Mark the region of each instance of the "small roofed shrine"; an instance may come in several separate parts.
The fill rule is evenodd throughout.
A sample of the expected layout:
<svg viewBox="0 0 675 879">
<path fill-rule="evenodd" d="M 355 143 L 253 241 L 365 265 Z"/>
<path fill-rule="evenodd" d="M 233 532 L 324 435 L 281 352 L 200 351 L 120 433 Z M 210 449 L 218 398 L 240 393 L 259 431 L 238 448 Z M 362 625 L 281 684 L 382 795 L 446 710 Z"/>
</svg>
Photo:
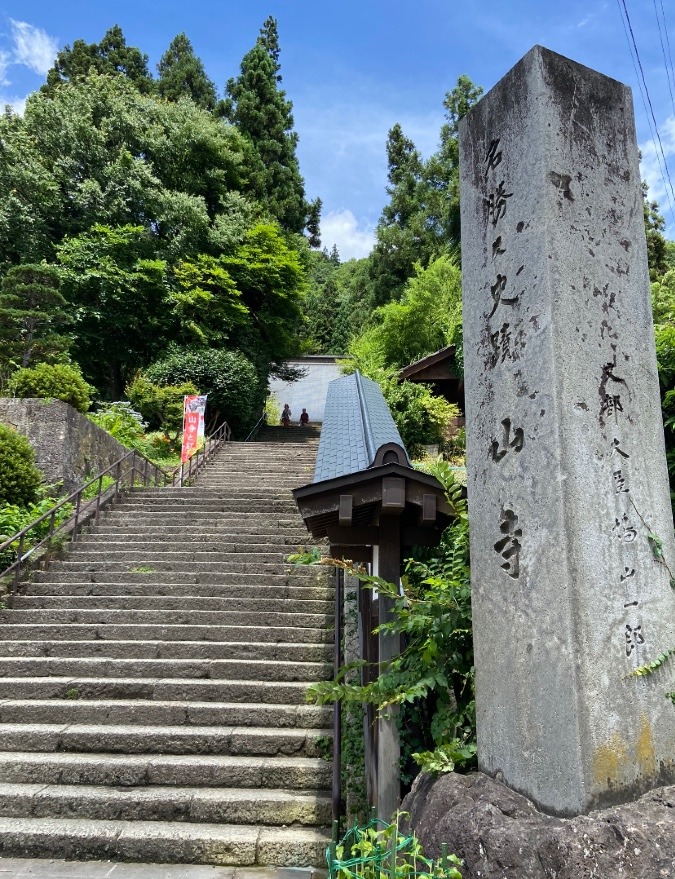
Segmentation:
<svg viewBox="0 0 675 879">
<path fill-rule="evenodd" d="M 379 387 L 375 382 L 357 372 L 330 382 L 313 482 L 294 490 L 293 494 L 305 524 L 315 539 L 328 538 L 331 557 L 369 564 L 371 573 L 391 583 L 400 584 L 403 549 L 418 545 L 435 546 L 454 513 L 443 488 L 436 478 L 413 468 L 390 411 Z M 387 717 L 379 716 L 376 723 L 371 713 L 366 724 L 366 768 L 370 801 L 381 818 L 389 820 L 400 804 L 399 756 L 401 745 L 393 706 Z M 369 665 L 362 673 L 364 682 L 378 676 L 376 671 L 400 653 L 400 637 L 381 629 L 376 637 L 372 630 L 389 621 L 394 600 L 383 594 L 371 596 L 370 590 L 362 589 L 358 593 L 363 658 Z"/>
<path fill-rule="evenodd" d="M 373 549 L 393 540 L 390 520 L 396 520 L 395 544 L 400 548 L 416 545 L 436 545 L 442 532 L 452 517 L 452 509 L 445 496 L 443 488 L 436 478 L 413 468 L 387 404 L 377 383 L 356 372 L 330 382 L 313 483 L 294 490 L 293 494 L 307 528 L 315 539 L 328 538 L 331 556 L 362 562 L 373 562 Z"/>
<path fill-rule="evenodd" d="M 401 369 L 399 373 L 399 382 L 404 380 L 430 386 L 434 393 L 444 398 L 449 402 L 455 404 L 464 412 L 464 381 L 456 362 L 456 345 L 450 345 L 425 356 Z"/>
</svg>

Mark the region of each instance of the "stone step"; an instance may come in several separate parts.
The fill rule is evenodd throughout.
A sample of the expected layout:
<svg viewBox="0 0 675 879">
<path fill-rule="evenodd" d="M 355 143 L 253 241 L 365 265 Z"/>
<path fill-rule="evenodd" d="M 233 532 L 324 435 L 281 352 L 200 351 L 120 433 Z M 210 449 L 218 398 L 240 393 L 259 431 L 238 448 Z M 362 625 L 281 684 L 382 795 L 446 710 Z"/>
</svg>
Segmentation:
<svg viewBox="0 0 675 879">
<path fill-rule="evenodd" d="M 133 640 L 227 643 L 235 642 L 260 643 L 292 642 L 298 644 L 331 644 L 333 637 L 332 632 L 325 629 L 294 628 L 287 626 L 266 626 L 262 628 L 243 626 L 183 625 L 146 625 L 128 623 L 110 624 L 65 624 L 61 621 L 53 623 L 29 624 L 15 622 L 10 626 L 0 627 L 0 640 L 35 640 L 58 641 L 84 640 L 120 641 Z"/>
<path fill-rule="evenodd" d="M 115 505 L 115 512 L 129 514 L 141 509 L 145 512 L 163 513 L 168 511 L 176 513 L 208 513 L 217 514 L 221 513 L 242 512 L 254 513 L 260 516 L 281 515 L 289 519 L 298 510 L 289 494 L 289 500 L 271 500 L 263 498 L 251 500 L 232 498 L 195 500 L 178 503 L 172 501 L 164 500 L 160 497 L 133 502 L 126 500 L 121 501 Z"/>
<path fill-rule="evenodd" d="M 306 543 L 310 537 L 304 527 L 299 527 L 296 521 L 287 520 L 282 524 L 278 522 L 274 524 L 259 523 L 255 525 L 242 523 L 237 517 L 222 522 L 208 519 L 194 525 L 187 517 L 184 524 L 167 524 L 161 516 L 154 525 L 148 522 L 140 523 L 136 517 L 132 519 L 115 519 L 111 516 L 101 520 L 101 524 L 89 527 L 85 532 L 87 538 L 102 536 L 120 537 L 122 535 L 146 535 L 150 538 L 158 538 L 170 541 L 181 535 L 202 534 L 209 538 L 230 539 L 237 541 L 257 540 L 259 535 L 264 535 L 264 539 L 280 543 Z"/>
<path fill-rule="evenodd" d="M 168 726 L 103 724 L 46 723 L 42 724 L 0 724 L 0 736 L 3 752 L 63 752 L 145 754 L 205 754 L 239 756 L 295 756 L 316 758 L 320 756 L 327 740 L 332 734 L 331 730 L 293 728 L 202 726 Z"/>
<path fill-rule="evenodd" d="M 52 676 L 39 678 L 0 678 L 0 699 L 14 698 L 19 699 L 118 699 L 129 700 L 142 699 L 168 701 L 266 702 L 272 704 L 299 704 L 304 702 L 308 684 L 304 682 L 292 682 L 169 678 L 150 680 L 139 678 L 80 678 L 71 676 L 61 677 Z"/>
<path fill-rule="evenodd" d="M 0 624 L 59 624 L 64 625 L 81 623 L 114 625 L 118 624 L 163 625 L 179 625 L 236 626 L 247 627 L 249 633 L 268 626 L 315 629 L 320 629 L 331 621 L 331 614 L 238 611 L 162 610 L 137 610 L 133 608 L 116 610 L 102 609 L 61 608 L 57 610 L 0 610 Z M 258 640 L 254 637 L 246 640 Z"/>
<path fill-rule="evenodd" d="M 239 659 L 167 658 L 162 659 L 95 657 L 40 657 L 0 656 L 0 677 L 43 678 L 50 676 L 88 678 L 161 678 L 166 677 L 190 679 L 276 681 L 282 682 L 297 681 L 321 681 L 330 677 L 332 669 L 330 664 L 323 662 L 298 662 L 247 658 Z"/>
<path fill-rule="evenodd" d="M 331 824 L 331 801 L 329 796 L 298 791 L 234 789 L 222 788 L 211 790 L 195 787 L 154 786 L 122 788 L 92 785 L 4 784 L 0 785 L 0 817 L 33 818 L 84 818 L 92 820 L 153 821 L 172 821 L 200 823 L 315 826 Z"/>
<path fill-rule="evenodd" d="M 180 726 L 200 726 L 275 727 L 279 729 L 298 728 L 311 729 L 328 728 L 332 722 L 332 707 L 303 704 L 294 705 L 255 703 L 194 702 L 131 700 L 43 699 L 7 699 L 0 702 L 0 723 L 12 724 L 27 723 L 40 724 L 44 723 L 118 725 L 122 724 Z"/>
<path fill-rule="evenodd" d="M 269 535 L 243 533 L 237 534 L 222 532 L 205 532 L 203 528 L 197 527 L 176 529 L 169 533 L 159 527 L 153 529 L 127 526 L 103 529 L 99 528 L 79 538 L 78 542 L 69 546 L 69 551 L 77 552 L 84 547 L 91 549 L 109 546 L 117 546 L 122 542 L 129 547 L 138 547 L 152 545 L 175 550 L 194 548 L 195 543 L 202 543 L 204 548 L 213 548 L 229 552 L 274 552 L 287 553 L 299 545 L 307 544 L 310 540 L 298 540 L 296 535 L 270 533 Z M 306 534 L 301 536 L 308 538 Z"/>
<path fill-rule="evenodd" d="M 160 562 L 164 560 L 169 564 L 176 562 L 196 562 L 246 564 L 250 570 L 251 566 L 268 565 L 286 565 L 286 558 L 293 548 L 285 548 L 276 552 L 264 552 L 248 553 L 244 550 L 229 550 L 215 543 L 211 546 L 200 543 L 187 544 L 185 548 L 171 544 L 164 548 L 150 542 L 137 542 L 130 544 L 123 542 L 111 542 L 106 550 L 102 544 L 90 545 L 88 541 L 77 545 L 67 554 L 72 563 L 103 562 L 108 559 L 114 562 L 136 562 L 143 559 Z"/>
<path fill-rule="evenodd" d="M 156 595 L 76 596 L 66 594 L 44 596 L 27 594 L 19 595 L 12 599 L 11 610 L 94 609 L 124 610 L 128 608 L 135 611 L 148 610 L 168 611 L 173 610 L 196 612 L 215 611 L 229 614 L 236 612 L 267 613 L 274 612 L 330 615 L 333 607 L 332 602 L 324 600 L 296 599 L 235 598 L 219 596 L 161 596 Z"/>
<path fill-rule="evenodd" d="M 77 658 L 93 659 L 97 657 L 109 659 L 164 659 L 213 661 L 252 659 L 271 662 L 328 663 L 332 658 L 332 648 L 329 644 L 220 642 L 130 640 L 114 641 L 100 639 L 95 641 L 75 640 L 71 641 L 59 640 L 0 640 L 0 657 L 34 657 Z"/>
<path fill-rule="evenodd" d="M 298 827 L 291 834 L 284 828 L 164 821 L 104 821 L 57 818 L 0 818 L 0 855 L 45 858 L 116 860 L 137 862 L 206 864 L 236 866 L 291 864 L 298 866 L 322 865 L 325 850 L 330 841 L 329 834 L 315 829 Z"/>
<path fill-rule="evenodd" d="M 62 582 L 54 581 L 25 584 L 27 591 L 17 595 L 40 596 L 56 596 L 62 598 L 69 595 L 90 596 L 176 596 L 209 597 L 272 600 L 281 602 L 285 599 L 300 601 L 306 600 L 324 602 L 328 602 L 333 606 L 334 592 L 330 587 L 306 586 L 302 587 L 286 586 L 261 586 L 250 584 L 239 585 L 235 584 L 215 585 L 160 583 L 127 583 L 123 581 L 111 583 L 97 583 L 69 581 Z"/>
<path fill-rule="evenodd" d="M 118 754 L 98 753 L 3 751 L 0 755 L 0 782 L 31 784 L 67 784 L 108 785 L 122 787 L 154 785 L 268 789 L 314 790 L 323 791 L 330 789 L 332 777 L 331 764 L 318 758 L 287 757 L 208 755 Z"/>
<path fill-rule="evenodd" d="M 210 573 L 223 575 L 230 574 L 236 575 L 247 574 L 253 575 L 264 582 L 270 576 L 282 576 L 292 573 L 294 577 L 308 576 L 307 570 L 285 562 L 255 564 L 255 562 L 238 559 L 234 561 L 211 561 L 201 558 L 197 561 L 186 559 L 167 561 L 167 555 L 149 552 L 147 556 L 119 561 L 91 561 L 86 559 L 74 560 L 73 556 L 68 554 L 65 561 L 54 562 L 50 567 L 51 571 L 61 573 L 69 572 L 85 574 L 91 573 L 114 572 L 122 574 L 145 573 L 193 573 L 197 567 L 200 574 Z"/>
<path fill-rule="evenodd" d="M 235 572 L 211 572 L 195 571 L 194 568 L 183 571 L 131 571 L 115 572 L 83 570 L 68 570 L 56 569 L 53 564 L 47 571 L 33 571 L 27 589 L 33 582 L 42 583 L 54 583 L 105 584 L 114 579 L 121 583 L 143 585 L 148 587 L 181 584 L 236 586 L 258 588 L 272 587 L 281 588 L 310 588 L 330 586 L 331 576 L 329 569 L 322 567 L 289 566 L 292 573 L 273 574 L 269 573 L 263 578 L 259 573 Z"/>
</svg>

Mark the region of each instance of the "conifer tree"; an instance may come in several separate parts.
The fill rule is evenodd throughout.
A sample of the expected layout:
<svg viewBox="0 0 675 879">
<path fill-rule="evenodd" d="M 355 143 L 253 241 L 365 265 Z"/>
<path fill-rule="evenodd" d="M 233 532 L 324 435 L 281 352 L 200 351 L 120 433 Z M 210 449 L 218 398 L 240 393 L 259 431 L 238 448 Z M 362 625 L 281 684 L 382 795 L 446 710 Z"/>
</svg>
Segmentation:
<svg viewBox="0 0 675 879">
<path fill-rule="evenodd" d="M 10 268 L 0 284 L 0 349 L 2 362 L 28 367 L 31 362 L 55 358 L 67 351 L 71 340 L 60 333 L 72 320 L 66 311 L 67 303 L 59 291 L 60 283 L 58 270 L 45 264 L 25 264 Z"/>
<path fill-rule="evenodd" d="M 116 74 L 123 75 L 132 82 L 141 93 L 148 94 L 153 91 L 154 83 L 147 66 L 148 56 L 135 47 L 127 46 L 123 32 L 119 25 L 114 25 L 105 34 L 100 43 L 89 44 L 82 40 L 76 40 L 72 47 L 66 46 L 58 53 L 53 67 L 48 71 L 46 84 L 41 89 L 51 94 L 59 85 L 85 77 L 93 70 L 101 74 L 111 75 Z"/>
<path fill-rule="evenodd" d="M 279 45 L 276 21 L 269 17 L 264 24 L 255 46 L 242 58 L 240 75 L 228 81 L 226 88 L 226 99 L 221 106 L 222 114 L 238 128 L 251 145 L 252 155 L 249 169 L 250 185 L 256 198 L 265 204 L 270 215 L 278 221 L 284 230 L 299 233 L 307 226 L 310 205 L 305 201 L 304 184 L 296 154 L 298 135 L 293 130 L 292 101 L 287 100 L 285 92 L 277 86 L 281 79 L 279 72 Z M 316 203 L 311 221 L 316 225 L 318 215 Z"/>
<path fill-rule="evenodd" d="M 211 111 L 215 109 L 217 98 L 215 85 L 206 75 L 202 62 L 195 54 L 191 43 L 185 33 L 180 33 L 173 40 L 158 64 L 157 90 L 159 95 L 169 101 L 176 102 L 182 97 L 188 97 L 201 108 Z"/>
</svg>

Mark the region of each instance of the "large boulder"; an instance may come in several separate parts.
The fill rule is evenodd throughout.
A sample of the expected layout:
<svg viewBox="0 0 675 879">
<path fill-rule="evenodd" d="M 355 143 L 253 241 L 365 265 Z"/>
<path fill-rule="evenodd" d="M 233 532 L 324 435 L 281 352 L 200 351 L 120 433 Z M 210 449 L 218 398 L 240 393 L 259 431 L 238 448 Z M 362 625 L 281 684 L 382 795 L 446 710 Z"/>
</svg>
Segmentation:
<svg viewBox="0 0 675 879">
<path fill-rule="evenodd" d="M 435 778 L 420 774 L 401 808 L 410 814 L 410 822 L 428 856 L 439 857 L 443 841 L 466 863 L 462 871 L 464 879 L 633 879 L 670 879 L 675 876 L 675 786 L 657 788 L 633 802 L 569 819 L 552 817 L 541 813 L 528 799 L 482 773 L 474 773 L 464 776 L 452 773 Z"/>
</svg>

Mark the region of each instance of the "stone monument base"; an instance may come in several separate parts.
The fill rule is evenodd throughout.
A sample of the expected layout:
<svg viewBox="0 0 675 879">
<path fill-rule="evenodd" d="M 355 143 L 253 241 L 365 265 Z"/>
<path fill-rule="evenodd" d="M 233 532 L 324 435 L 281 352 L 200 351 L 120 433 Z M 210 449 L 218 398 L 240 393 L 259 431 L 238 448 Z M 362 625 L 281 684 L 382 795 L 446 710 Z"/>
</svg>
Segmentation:
<svg viewBox="0 0 675 879">
<path fill-rule="evenodd" d="M 539 812 L 531 801 L 489 776 L 477 772 L 465 776 L 449 773 L 436 778 L 420 774 L 402 805 L 402 810 L 410 813 L 410 823 L 429 857 L 440 857 L 442 843 L 464 860 L 463 879 L 580 879 L 616 879 L 621 876 L 637 879 L 670 879 L 675 876 L 675 786 L 656 788 L 633 802 L 568 819 L 552 817 Z"/>
</svg>

